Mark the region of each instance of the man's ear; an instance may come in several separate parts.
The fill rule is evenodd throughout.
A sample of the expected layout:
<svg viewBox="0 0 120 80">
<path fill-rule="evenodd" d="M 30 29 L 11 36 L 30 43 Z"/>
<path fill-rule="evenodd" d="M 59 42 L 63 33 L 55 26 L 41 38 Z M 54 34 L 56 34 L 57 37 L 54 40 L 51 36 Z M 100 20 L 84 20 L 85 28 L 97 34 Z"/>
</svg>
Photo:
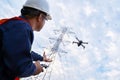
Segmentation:
<svg viewBox="0 0 120 80">
<path fill-rule="evenodd" d="M 42 19 L 42 14 L 41 14 L 37 17 L 37 20 L 39 23 Z"/>
</svg>

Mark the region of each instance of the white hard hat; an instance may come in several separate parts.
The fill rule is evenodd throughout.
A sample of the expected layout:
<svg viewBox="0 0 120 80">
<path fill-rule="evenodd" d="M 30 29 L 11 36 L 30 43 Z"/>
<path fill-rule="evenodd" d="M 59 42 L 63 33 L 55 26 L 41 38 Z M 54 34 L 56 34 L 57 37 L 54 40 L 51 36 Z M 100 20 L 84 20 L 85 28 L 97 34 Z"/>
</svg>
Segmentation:
<svg viewBox="0 0 120 80">
<path fill-rule="evenodd" d="M 24 5 L 25 7 L 29 7 L 34 8 L 41 11 L 46 13 L 47 14 L 46 19 L 51 20 L 52 19 L 49 13 L 49 6 L 46 0 L 27 0 L 25 4 Z"/>
</svg>

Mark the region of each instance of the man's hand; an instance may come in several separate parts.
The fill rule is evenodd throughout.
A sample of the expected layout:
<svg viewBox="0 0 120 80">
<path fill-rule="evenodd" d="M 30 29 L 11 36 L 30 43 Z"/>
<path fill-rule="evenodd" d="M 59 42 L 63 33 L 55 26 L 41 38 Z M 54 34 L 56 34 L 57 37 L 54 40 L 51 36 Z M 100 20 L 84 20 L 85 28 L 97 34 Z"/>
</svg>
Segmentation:
<svg viewBox="0 0 120 80">
<path fill-rule="evenodd" d="M 52 60 L 51 59 L 46 57 L 45 52 L 43 54 L 43 61 L 48 62 L 52 62 Z"/>
<path fill-rule="evenodd" d="M 35 61 L 35 63 L 34 63 L 36 67 L 36 71 L 35 71 L 34 75 L 36 75 L 44 71 L 42 66 L 40 65 L 40 61 Z"/>
</svg>

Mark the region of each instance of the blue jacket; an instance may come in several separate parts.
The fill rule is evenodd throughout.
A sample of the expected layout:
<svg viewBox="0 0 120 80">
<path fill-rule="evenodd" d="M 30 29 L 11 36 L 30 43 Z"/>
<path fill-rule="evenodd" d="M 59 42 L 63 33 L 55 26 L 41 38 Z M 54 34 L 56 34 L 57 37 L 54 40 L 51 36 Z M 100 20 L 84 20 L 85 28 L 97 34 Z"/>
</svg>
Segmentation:
<svg viewBox="0 0 120 80">
<path fill-rule="evenodd" d="M 43 59 L 43 57 L 32 51 L 31 52 L 31 48 L 33 41 L 34 35 L 33 37 L 33 32 L 32 28 L 28 22 L 21 20 L 11 20 L 1 25 L 0 26 L 1 31 L 2 29 L 3 34 L 2 34 L 3 36 L 2 41 L 3 39 L 2 44 L 3 44 L 2 51 L 0 51 L 0 54 L 2 54 L 2 56 L 0 56 L 0 80 L 15 80 L 13 79 L 17 76 L 18 77 L 27 77 L 33 75 L 34 71 L 35 73 L 36 68 L 34 64 L 33 65 L 33 61 L 37 61 L 38 60 L 42 61 Z M 22 15 L 21 18 L 23 18 Z"/>
</svg>

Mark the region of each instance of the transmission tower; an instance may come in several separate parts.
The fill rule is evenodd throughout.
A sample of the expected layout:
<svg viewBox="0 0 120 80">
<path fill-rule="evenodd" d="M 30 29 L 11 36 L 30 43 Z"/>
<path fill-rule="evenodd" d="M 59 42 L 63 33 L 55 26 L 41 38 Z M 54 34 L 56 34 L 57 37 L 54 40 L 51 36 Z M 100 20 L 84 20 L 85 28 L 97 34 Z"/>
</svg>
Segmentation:
<svg viewBox="0 0 120 80">
<path fill-rule="evenodd" d="M 51 76 L 53 68 L 50 66 L 54 66 L 54 64 L 55 58 L 58 52 L 60 44 L 62 43 L 64 35 L 65 35 L 68 30 L 68 28 L 67 27 L 63 27 L 60 34 L 57 39 L 56 39 L 54 44 L 53 45 L 53 46 L 50 51 L 49 57 L 53 59 L 53 62 L 47 65 L 49 65 L 49 69 L 48 67 L 44 73 L 40 73 L 39 75 L 26 78 L 20 79 L 23 80 L 50 80 L 51 78 Z"/>
</svg>

